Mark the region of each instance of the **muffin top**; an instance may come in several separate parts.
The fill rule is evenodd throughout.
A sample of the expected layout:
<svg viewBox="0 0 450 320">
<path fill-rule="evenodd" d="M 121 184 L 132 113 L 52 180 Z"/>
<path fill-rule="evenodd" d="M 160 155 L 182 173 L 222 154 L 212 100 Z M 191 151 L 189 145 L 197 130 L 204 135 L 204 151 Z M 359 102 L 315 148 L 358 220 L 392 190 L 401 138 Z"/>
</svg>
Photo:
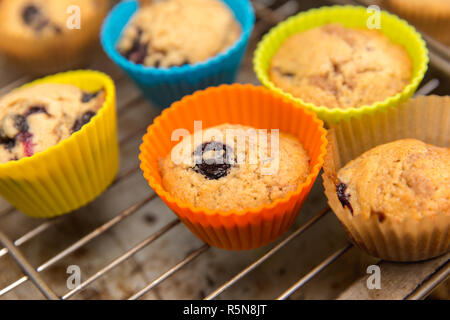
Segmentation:
<svg viewBox="0 0 450 320">
<path fill-rule="evenodd" d="M 406 51 L 399 45 L 393 43 L 379 31 L 371 30 L 346 28 L 338 24 L 329 24 L 292 35 L 283 43 L 273 57 L 269 71 L 270 79 L 276 86 L 298 98 L 318 106 L 325 106 L 329 108 L 344 108 L 357 107 L 381 101 L 402 91 L 411 79 L 412 69 L 412 63 Z"/>
<path fill-rule="evenodd" d="M 263 136 L 258 135 L 263 132 L 247 126 L 225 124 L 197 132 L 185 138 L 173 148 L 171 152 L 166 158 L 161 160 L 160 167 L 163 187 L 174 197 L 194 206 L 211 209 L 219 209 L 224 211 L 248 209 L 271 203 L 276 199 L 285 197 L 289 192 L 296 190 L 299 185 L 305 181 L 310 172 L 309 157 L 299 141 L 294 136 L 282 133 L 269 132 Z"/>
<path fill-rule="evenodd" d="M 73 133 L 81 129 L 97 112 L 102 106 L 105 99 L 104 90 L 94 93 L 85 92 L 74 86 L 63 84 L 38 84 L 16 90 L 0 98 L 0 163 L 16 160 L 41 152 L 67 138 Z"/>
<path fill-rule="evenodd" d="M 362 215 L 366 217 L 375 216 L 382 222 L 387 218 L 401 219 L 405 217 L 419 218 L 439 214 L 450 214 L 450 148 L 441 148 L 413 139 L 404 139 L 377 146 L 351 161 L 338 171 L 337 195 L 342 205 L 348 209 L 353 216 Z"/>
<path fill-rule="evenodd" d="M 415 26 L 422 32 L 424 32 L 431 36 L 436 40 L 440 41 L 450 47 L 450 0 L 430 0 L 426 1 L 418 0 L 412 0 L 408 1 L 400 0 L 384 0 L 382 4 L 390 11 L 391 11 L 406 19 Z"/>
<path fill-rule="evenodd" d="M 108 4 L 108 0 L 16 0 L 12 1 L 0 1 L 0 34 L 7 35 L 13 38 L 25 40 L 30 39 L 46 40 L 66 36 L 69 32 L 78 31 L 88 28 L 94 25 L 98 27 L 102 21 L 98 17 L 103 17 L 106 12 Z M 67 24 L 73 12 L 67 10 L 74 5 L 80 7 L 80 17 L 81 29 L 68 29 Z"/>
<path fill-rule="evenodd" d="M 240 36 L 241 28 L 230 9 L 220 0 L 166 0 L 162 1 L 147 1 L 136 13 L 124 31 L 118 45 L 119 52 L 126 58 L 134 63 L 163 68 L 201 62 L 222 52 L 233 44 Z"/>
<path fill-rule="evenodd" d="M 439 16 L 446 16 L 450 15 L 450 1 L 446 0 L 429 0 L 425 1 L 421 0 L 411 0 L 407 1 L 401 0 L 383 0 L 383 4 L 389 6 L 387 7 L 393 6 L 396 8 L 400 8 L 408 12 L 415 13 L 420 16 L 429 14 Z"/>
</svg>

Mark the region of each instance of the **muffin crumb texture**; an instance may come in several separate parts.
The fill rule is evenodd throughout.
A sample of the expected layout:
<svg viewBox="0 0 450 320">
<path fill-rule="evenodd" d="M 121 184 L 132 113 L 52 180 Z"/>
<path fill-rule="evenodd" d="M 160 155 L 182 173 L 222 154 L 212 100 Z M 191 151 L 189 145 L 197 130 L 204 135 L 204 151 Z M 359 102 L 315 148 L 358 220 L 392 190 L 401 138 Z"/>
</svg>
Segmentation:
<svg viewBox="0 0 450 320">
<path fill-rule="evenodd" d="M 289 134 L 279 133 L 279 153 L 271 153 L 272 137 L 269 133 L 264 139 L 258 138 L 256 144 L 258 152 L 249 151 L 249 143 L 253 143 L 247 130 L 254 130 L 246 126 L 225 124 L 198 132 L 184 139 L 174 147 L 169 155 L 160 161 L 160 168 L 163 186 L 172 196 L 196 207 L 225 211 L 254 208 L 271 203 L 276 199 L 285 197 L 288 193 L 297 189 L 299 185 L 305 181 L 310 172 L 309 158 L 298 139 Z M 218 156 L 210 158 L 211 150 L 219 151 Z M 238 141 L 245 141 L 245 147 L 243 151 L 239 146 Z M 228 141 L 229 134 L 232 129 L 232 139 Z M 199 157 L 200 161 L 195 161 L 195 157 Z M 214 135 L 214 131 L 222 134 Z M 266 153 L 267 157 L 261 156 Z"/>
<path fill-rule="evenodd" d="M 118 45 L 119 52 L 127 59 L 137 64 L 148 66 L 165 68 L 201 62 L 222 52 L 232 45 L 240 36 L 241 28 L 230 9 L 220 0 L 166 0 L 164 1 L 153 1 L 144 4 L 136 13 L 129 24 L 125 29 Z"/>
<path fill-rule="evenodd" d="M 360 215 L 367 217 L 375 216 L 381 223 L 387 219 L 399 219 L 410 217 L 418 219 L 422 217 L 443 214 L 450 215 L 450 148 L 441 148 L 413 139 L 403 139 L 378 146 L 366 152 L 356 159 L 351 161 L 338 171 L 338 179 L 336 189 L 340 201 L 343 207 L 346 207 L 353 216 Z"/>
<path fill-rule="evenodd" d="M 0 99 L 0 163 L 5 163 L 14 160 L 18 160 L 25 157 L 29 157 L 36 153 L 41 152 L 67 138 L 74 132 L 78 131 L 94 117 L 105 101 L 104 89 L 93 93 L 85 92 L 75 86 L 63 84 L 38 84 L 16 90 Z"/>
<path fill-rule="evenodd" d="M 329 24 L 292 35 L 280 47 L 272 59 L 269 73 L 271 81 L 278 87 L 294 96 L 317 106 L 325 106 L 329 108 L 347 108 L 368 105 L 381 101 L 402 91 L 409 82 L 412 74 L 412 63 L 406 51 L 399 45 L 395 44 L 379 31 L 373 30 L 347 28 L 337 24 Z"/>
</svg>

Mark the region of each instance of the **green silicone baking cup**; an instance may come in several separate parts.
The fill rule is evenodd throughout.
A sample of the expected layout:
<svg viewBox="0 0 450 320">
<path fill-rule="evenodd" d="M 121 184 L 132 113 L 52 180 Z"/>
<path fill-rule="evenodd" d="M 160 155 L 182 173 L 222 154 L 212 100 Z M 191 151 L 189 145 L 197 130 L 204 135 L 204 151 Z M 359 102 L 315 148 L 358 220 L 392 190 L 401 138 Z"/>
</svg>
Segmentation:
<svg viewBox="0 0 450 320">
<path fill-rule="evenodd" d="M 300 13 L 287 19 L 270 30 L 258 44 L 254 57 L 254 69 L 257 76 L 264 86 L 313 111 L 324 121 L 334 123 L 347 119 L 360 116 L 395 106 L 411 97 L 415 92 L 427 69 L 429 59 L 425 42 L 417 31 L 405 21 L 384 11 L 380 11 L 380 30 L 393 42 L 403 46 L 412 60 L 413 70 L 410 83 L 399 93 L 384 100 L 372 104 L 344 109 L 319 106 L 304 101 L 278 88 L 269 78 L 269 68 L 272 57 L 286 39 L 293 34 L 331 23 L 339 23 L 345 27 L 356 28 L 367 28 L 367 23 L 374 11 L 368 12 L 365 7 L 357 6 L 332 6 L 315 9 Z"/>
</svg>

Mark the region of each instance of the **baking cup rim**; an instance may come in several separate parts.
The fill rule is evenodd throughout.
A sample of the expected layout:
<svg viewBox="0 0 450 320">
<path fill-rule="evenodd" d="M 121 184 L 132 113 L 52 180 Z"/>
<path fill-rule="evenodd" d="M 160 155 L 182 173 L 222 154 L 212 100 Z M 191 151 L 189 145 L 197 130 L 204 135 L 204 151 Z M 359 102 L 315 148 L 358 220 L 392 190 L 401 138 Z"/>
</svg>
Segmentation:
<svg viewBox="0 0 450 320">
<path fill-rule="evenodd" d="M 170 107 L 165 109 L 159 116 L 155 118 L 153 123 L 148 127 L 146 132 L 142 139 L 143 141 L 139 148 L 140 152 L 139 157 L 141 169 L 145 178 L 150 186 L 161 199 L 175 205 L 183 210 L 188 210 L 193 213 L 209 216 L 224 217 L 241 217 L 250 214 L 255 214 L 267 210 L 271 210 L 280 205 L 287 203 L 292 199 L 299 196 L 305 188 L 312 184 L 319 174 L 324 162 L 328 144 L 327 135 L 327 131 L 324 126 L 324 122 L 312 111 L 302 108 L 305 115 L 311 117 L 311 121 L 315 124 L 320 134 L 320 142 L 321 140 L 320 152 L 317 158 L 317 162 L 311 169 L 305 181 L 298 186 L 296 190 L 287 193 L 285 197 L 276 199 L 269 204 L 238 210 L 230 210 L 226 211 L 193 206 L 192 204 L 186 203 L 173 196 L 160 185 L 146 169 L 148 163 L 147 159 L 144 155 L 145 146 L 154 128 L 171 110 L 175 110 L 182 107 L 187 101 L 193 101 L 199 96 L 224 90 L 229 90 L 242 89 L 262 92 L 291 105 L 297 109 L 293 102 L 270 91 L 262 86 L 258 86 L 251 84 L 242 84 L 236 83 L 234 84 L 223 84 L 219 86 L 211 87 L 203 90 L 199 90 L 190 95 L 185 96 L 180 100 L 173 103 Z"/>
<path fill-rule="evenodd" d="M 425 220 L 434 219 L 442 215 L 440 213 L 436 213 L 436 214 L 420 216 L 421 217 L 413 217 L 407 216 L 401 217 L 385 216 L 383 221 L 388 221 L 392 223 L 405 223 L 405 221 L 409 221 L 413 220 L 418 223 Z M 322 184 L 324 188 L 324 193 L 329 203 L 327 192 L 326 181 L 329 180 L 329 176 L 327 173 L 331 170 L 327 160 L 331 157 L 335 156 L 330 152 L 329 148 L 332 148 L 332 144 L 330 142 L 327 146 L 327 152 L 324 158 L 323 171 L 321 175 L 322 177 Z M 372 214 L 368 216 L 362 214 L 354 215 L 348 210 L 343 210 L 347 218 L 351 220 L 358 219 L 362 221 L 368 221 L 375 218 Z M 399 106 L 400 108 L 406 103 L 412 102 L 419 99 L 419 100 L 431 98 L 433 99 L 436 97 L 445 99 L 450 101 L 450 96 L 442 96 L 435 94 L 431 94 L 431 95 L 415 97 L 410 99 Z M 329 128 L 327 131 L 327 141 L 334 140 L 336 135 L 336 130 L 333 128 Z M 338 125 L 350 125 L 350 121 L 353 119 L 345 119 Z M 338 170 L 334 170 L 334 173 L 336 173 L 336 179 L 339 169 L 343 168 L 348 162 L 341 166 Z M 386 143 L 379 144 L 364 152 L 367 152 L 376 147 L 390 142 L 384 142 Z M 379 112 L 380 114 L 388 111 L 386 110 L 380 110 L 376 112 Z M 414 139 L 422 141 L 416 138 L 400 138 L 403 139 Z M 371 117 L 367 114 L 360 117 Z M 363 154 L 362 152 L 358 157 L 351 160 L 349 162 L 354 160 Z M 446 215 L 450 216 L 450 212 Z"/>
<path fill-rule="evenodd" d="M 131 62 L 121 55 L 118 51 L 116 47 L 118 40 L 114 44 L 110 41 L 106 41 L 106 32 L 113 21 L 113 14 L 124 6 L 129 5 L 138 0 L 128 0 L 117 3 L 114 7 L 108 14 L 101 27 L 100 38 L 103 49 L 111 60 L 118 64 L 122 69 L 131 71 L 136 74 L 144 74 L 152 76 L 178 76 L 199 71 L 207 70 L 215 67 L 221 62 L 234 55 L 241 47 L 247 43 L 253 30 L 255 21 L 255 15 L 253 7 L 249 0 L 245 0 L 245 13 L 246 17 L 250 18 L 248 23 L 244 25 L 235 17 L 242 29 L 239 39 L 236 41 L 224 51 L 204 61 L 193 64 L 189 64 L 181 66 L 175 66 L 168 68 L 157 68 Z M 221 0 L 233 14 L 235 16 L 234 11 L 222 0 Z M 121 32 L 121 34 L 132 17 L 131 15 Z"/>
<path fill-rule="evenodd" d="M 303 101 L 301 98 L 295 97 L 290 93 L 284 91 L 276 86 L 269 78 L 268 71 L 264 71 L 262 64 L 265 49 L 271 45 L 273 39 L 277 37 L 280 32 L 285 30 L 290 24 L 297 20 L 325 11 L 352 10 L 357 11 L 366 10 L 364 6 L 342 5 L 335 5 L 331 6 L 325 6 L 318 8 L 314 8 L 297 14 L 286 19 L 275 26 L 260 40 L 254 53 L 253 62 L 253 68 L 259 80 L 263 85 L 271 90 L 316 113 L 325 121 L 334 122 L 360 116 L 389 108 L 393 103 L 398 102 L 405 98 L 418 87 L 424 76 L 428 68 L 429 59 L 428 52 L 425 41 L 416 28 L 403 19 L 382 9 L 380 13 L 394 20 L 405 27 L 414 35 L 419 45 L 420 51 L 418 55 L 420 58 L 420 64 L 416 74 L 403 89 L 402 91 L 381 101 L 368 105 L 362 105 L 358 107 L 344 108 L 329 108 L 325 106 L 317 106 L 312 103 Z"/>
<path fill-rule="evenodd" d="M 97 119 L 103 115 L 105 111 L 105 108 L 114 106 L 115 86 L 113 80 L 105 73 L 99 71 L 87 69 L 78 70 L 62 72 L 36 79 L 14 89 L 10 92 L 38 84 L 47 83 L 62 83 L 57 80 L 62 79 L 83 76 L 91 76 L 91 78 L 98 78 L 102 82 L 106 92 L 105 99 L 102 106 L 93 118 L 78 131 L 73 133 L 69 137 L 46 149 L 44 151 L 38 152 L 29 157 L 25 157 L 18 160 L 10 161 L 4 163 L 0 163 L 0 172 L 13 168 L 27 165 L 39 161 L 59 149 L 63 148 L 74 139 L 85 131 L 97 123 Z M 53 78 L 57 81 L 52 82 Z"/>
</svg>

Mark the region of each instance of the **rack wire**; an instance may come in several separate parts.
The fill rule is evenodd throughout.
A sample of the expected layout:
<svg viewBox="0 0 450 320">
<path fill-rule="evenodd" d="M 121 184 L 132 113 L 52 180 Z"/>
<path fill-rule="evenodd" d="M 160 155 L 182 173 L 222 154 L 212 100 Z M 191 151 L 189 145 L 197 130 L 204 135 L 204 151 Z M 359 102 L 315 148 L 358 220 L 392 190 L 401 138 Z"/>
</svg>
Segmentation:
<svg viewBox="0 0 450 320">
<path fill-rule="evenodd" d="M 64 221 L 65 217 L 58 218 L 46 221 L 14 240 L 10 239 L 4 232 L 0 230 L 0 243 L 4 245 L 0 250 L 0 259 L 9 254 L 23 271 L 23 276 L 14 281 L 4 288 L 0 289 L 0 297 L 29 281 L 37 287 L 47 299 L 69 299 L 86 288 L 118 266 L 166 234 L 180 223 L 179 219 L 174 219 L 155 232 L 107 263 L 100 269 L 73 289 L 68 291 L 61 296 L 57 296 L 43 279 L 41 273 L 53 266 L 58 262 L 70 255 L 134 214 L 140 209 L 157 198 L 156 194 L 152 193 L 131 206 L 121 211 L 111 219 L 93 230 L 76 241 L 54 256 L 35 268 L 31 264 L 21 251 L 20 247 L 31 241 L 51 228 Z M 305 223 L 294 230 L 276 245 L 206 296 L 205 300 L 215 299 L 265 262 L 276 253 L 300 236 L 330 212 L 330 208 L 326 206 L 315 214 Z M 263 0 L 254 2 L 257 20 L 252 39 L 253 44 L 272 26 L 294 13 L 298 8 L 298 3 L 294 0 Z M 141 299 L 144 295 L 209 250 L 209 246 L 205 243 L 189 253 L 176 263 L 168 268 L 139 291 L 129 297 L 130 300 Z M 287 299 L 347 252 L 354 245 L 348 242 L 313 268 L 305 275 L 279 295 L 276 299 L 282 300 Z M 423 299 L 440 283 L 444 281 L 450 275 L 450 266 L 448 258 L 422 282 L 404 296 L 405 299 Z M 434 67 L 445 74 L 446 68 L 442 61 L 448 66 L 449 50 L 431 40 L 432 44 L 430 48 L 433 56 L 439 56 L 439 61 L 432 57 L 437 62 Z M 128 110 L 143 98 L 139 95 L 131 95 L 127 100 L 119 104 L 118 111 L 119 115 Z M 439 80 L 433 77 L 416 92 L 420 95 L 429 94 L 439 86 Z M 112 184 L 116 185 L 122 183 L 139 170 L 139 166 L 134 166 L 118 176 Z M 133 139 L 137 139 L 145 131 L 145 127 L 141 127 L 120 139 L 120 146 Z M 1 94 L 30 80 L 30 77 L 23 77 L 0 89 Z M 0 212 L 0 218 L 16 213 L 14 208 L 10 207 Z M 353 3 L 356 1 L 333 1 L 341 3 Z M 123 74 L 114 79 L 118 81 L 123 80 Z M 251 51 L 246 54 L 251 57 Z"/>
</svg>

